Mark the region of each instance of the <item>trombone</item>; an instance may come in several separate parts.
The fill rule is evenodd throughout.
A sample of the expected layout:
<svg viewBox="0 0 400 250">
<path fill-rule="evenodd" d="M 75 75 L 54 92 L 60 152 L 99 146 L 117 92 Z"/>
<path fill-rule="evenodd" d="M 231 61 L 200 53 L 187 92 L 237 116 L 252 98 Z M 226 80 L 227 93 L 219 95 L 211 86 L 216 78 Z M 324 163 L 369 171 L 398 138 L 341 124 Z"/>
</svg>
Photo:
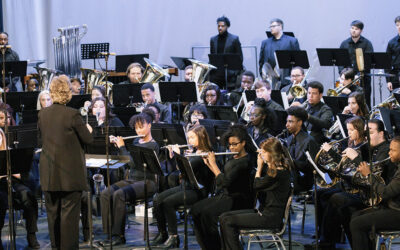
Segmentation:
<svg viewBox="0 0 400 250">
<path fill-rule="evenodd" d="M 349 84 L 345 86 L 334 88 L 336 89 L 328 89 L 327 94 L 327 96 L 339 96 L 344 89 L 347 88 L 348 88 L 354 85 L 359 81 L 360 81 L 360 78 L 357 78 L 355 79 Z"/>
</svg>

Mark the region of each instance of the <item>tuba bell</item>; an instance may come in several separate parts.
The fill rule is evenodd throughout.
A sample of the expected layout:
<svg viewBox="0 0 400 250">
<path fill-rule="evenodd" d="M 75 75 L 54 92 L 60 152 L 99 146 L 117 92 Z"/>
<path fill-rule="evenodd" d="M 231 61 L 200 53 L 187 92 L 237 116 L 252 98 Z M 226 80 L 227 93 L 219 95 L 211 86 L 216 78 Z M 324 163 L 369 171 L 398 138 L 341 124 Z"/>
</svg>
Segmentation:
<svg viewBox="0 0 400 250">
<path fill-rule="evenodd" d="M 198 60 L 192 59 L 187 59 L 192 63 L 193 71 L 192 76 L 190 80 L 196 83 L 196 86 L 198 90 L 199 97 L 199 99 L 202 94 L 203 90 L 206 89 L 209 84 L 208 82 L 205 82 L 207 76 L 211 70 L 216 69 L 218 69 L 216 67 L 210 64 L 205 63 Z"/>
<path fill-rule="evenodd" d="M 103 81 L 106 76 L 106 72 L 97 70 L 84 68 L 80 68 L 80 69 L 82 73 L 82 78 L 84 79 L 85 85 L 85 92 L 86 94 L 90 94 L 94 86 L 101 85 L 100 83 Z"/>
<path fill-rule="evenodd" d="M 144 59 L 146 63 L 146 68 L 144 72 L 140 81 L 140 83 L 156 83 L 160 78 L 165 77 L 163 76 L 169 77 L 169 74 L 160 66 L 147 58 L 144 58 Z"/>
<path fill-rule="evenodd" d="M 44 90 L 48 90 L 51 82 L 54 77 L 59 75 L 61 72 L 59 71 L 47 68 L 35 67 L 36 71 L 37 70 L 39 77 L 39 89 L 40 91 Z"/>
</svg>

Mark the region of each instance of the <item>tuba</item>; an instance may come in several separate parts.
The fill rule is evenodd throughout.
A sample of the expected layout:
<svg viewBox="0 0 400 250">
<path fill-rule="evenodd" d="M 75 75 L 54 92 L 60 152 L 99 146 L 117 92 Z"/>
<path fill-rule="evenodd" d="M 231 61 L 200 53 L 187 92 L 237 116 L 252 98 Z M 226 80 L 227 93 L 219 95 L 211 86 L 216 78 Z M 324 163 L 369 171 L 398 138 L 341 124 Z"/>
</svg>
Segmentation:
<svg viewBox="0 0 400 250">
<path fill-rule="evenodd" d="M 47 68 L 35 67 L 36 71 L 37 70 L 39 77 L 39 89 L 40 91 L 45 90 L 49 90 L 51 81 L 56 76 L 60 75 L 61 72 L 59 71 Z"/>
<path fill-rule="evenodd" d="M 218 69 L 214 66 L 194 59 L 187 59 L 192 63 L 193 71 L 191 81 L 195 82 L 196 83 L 196 87 L 198 90 L 198 99 L 201 96 L 203 91 L 210 84 L 207 82 L 205 82 L 207 76 L 211 70 L 216 69 Z"/>
<path fill-rule="evenodd" d="M 321 187 L 322 188 L 328 188 L 333 186 L 337 183 L 339 182 L 338 174 L 339 174 L 340 167 L 340 163 L 336 163 L 333 158 L 329 155 L 330 154 L 322 149 L 320 149 L 315 158 L 315 163 L 319 166 L 326 172 L 328 173 L 332 180 L 332 184 L 327 184 L 322 178 L 317 175 L 317 185 Z M 332 147 L 331 151 L 332 150 L 338 154 L 341 154 L 340 142 L 348 138 L 347 137 L 336 141 L 333 141 L 329 143 Z"/>
<path fill-rule="evenodd" d="M 144 58 L 144 59 L 146 63 L 146 68 L 144 72 L 140 81 L 140 83 L 154 83 L 158 82 L 159 79 L 165 76 L 169 78 L 169 74 L 160 66 L 147 58 Z"/>
<path fill-rule="evenodd" d="M 80 68 L 80 69 L 82 73 L 82 78 L 84 79 L 85 85 L 85 92 L 86 94 L 90 94 L 94 86 L 101 85 L 100 82 L 101 82 L 105 79 L 106 75 L 106 72 L 92 69 Z"/>
</svg>

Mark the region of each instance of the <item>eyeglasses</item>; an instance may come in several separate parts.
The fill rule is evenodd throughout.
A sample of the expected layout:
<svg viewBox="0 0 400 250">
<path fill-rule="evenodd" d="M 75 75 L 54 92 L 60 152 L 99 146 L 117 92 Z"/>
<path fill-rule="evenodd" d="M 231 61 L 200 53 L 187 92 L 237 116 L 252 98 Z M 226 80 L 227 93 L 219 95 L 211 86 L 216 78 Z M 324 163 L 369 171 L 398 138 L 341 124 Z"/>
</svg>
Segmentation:
<svg viewBox="0 0 400 250">
<path fill-rule="evenodd" d="M 205 96 L 207 97 L 215 97 L 217 95 L 211 94 L 207 95 Z"/>
<path fill-rule="evenodd" d="M 303 76 L 299 74 L 296 75 L 291 75 L 292 78 L 299 77 Z"/>
<path fill-rule="evenodd" d="M 191 117 L 193 118 L 202 119 L 205 117 L 201 114 L 197 115 L 196 114 L 192 114 Z"/>
<path fill-rule="evenodd" d="M 273 28 L 279 26 L 281 25 L 271 25 L 270 28 Z"/>
<path fill-rule="evenodd" d="M 249 116 L 250 117 L 255 117 L 256 118 L 261 116 L 261 114 L 250 113 Z"/>
<path fill-rule="evenodd" d="M 236 143 L 230 143 L 229 142 L 228 147 L 235 147 L 241 143 L 242 142 L 238 142 Z"/>
</svg>

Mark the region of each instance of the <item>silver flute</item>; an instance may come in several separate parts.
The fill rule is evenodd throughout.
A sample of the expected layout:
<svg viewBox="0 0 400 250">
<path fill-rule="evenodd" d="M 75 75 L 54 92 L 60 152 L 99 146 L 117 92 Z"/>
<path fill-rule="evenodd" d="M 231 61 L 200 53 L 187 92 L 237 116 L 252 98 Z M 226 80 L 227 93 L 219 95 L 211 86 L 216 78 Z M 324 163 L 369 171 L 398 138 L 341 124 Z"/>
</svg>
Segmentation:
<svg viewBox="0 0 400 250">
<path fill-rule="evenodd" d="M 133 139 L 137 138 L 141 138 L 145 136 L 143 135 L 135 135 L 137 136 L 132 136 L 122 137 L 123 140 Z M 118 137 L 111 135 L 109 137 L 111 142 L 116 142 L 116 138 Z"/>
<path fill-rule="evenodd" d="M 185 157 L 192 157 L 199 156 L 203 157 L 204 156 L 208 156 L 208 153 L 192 153 L 190 154 L 185 154 Z M 216 152 L 215 154 L 216 156 L 221 155 L 236 155 L 239 153 L 237 152 Z"/>
<path fill-rule="evenodd" d="M 180 148 L 189 148 L 193 145 L 187 144 L 185 145 L 177 145 L 179 149 Z M 173 146 L 175 145 L 174 144 L 163 146 L 162 145 L 161 149 L 165 149 Z"/>
</svg>

